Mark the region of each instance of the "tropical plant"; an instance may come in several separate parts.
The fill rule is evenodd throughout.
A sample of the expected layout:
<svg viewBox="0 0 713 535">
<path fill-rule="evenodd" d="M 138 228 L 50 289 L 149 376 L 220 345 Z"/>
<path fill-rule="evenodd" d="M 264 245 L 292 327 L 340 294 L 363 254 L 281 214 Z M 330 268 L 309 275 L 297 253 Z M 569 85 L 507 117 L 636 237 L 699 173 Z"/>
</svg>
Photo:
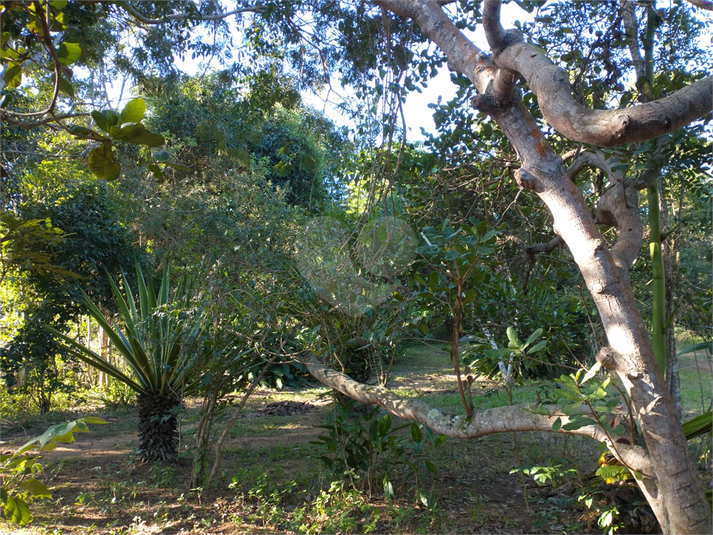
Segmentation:
<svg viewBox="0 0 713 535">
<path fill-rule="evenodd" d="M 0 501 L 5 517 L 14 523 L 25 526 L 33 519 L 29 507 L 33 500 L 51 498 L 50 488 L 33 476 L 42 472 L 43 468 L 38 462 L 43 452 L 48 452 L 54 449 L 58 443 L 68 443 L 74 441 L 74 433 L 81 432 L 90 432 L 86 424 L 107 424 L 103 419 L 95 417 L 87 417 L 78 420 L 52 425 L 41 435 L 30 440 L 12 454 L 0 454 Z"/>
<path fill-rule="evenodd" d="M 88 312 L 105 331 L 116 349 L 124 359 L 131 373 L 124 373 L 120 368 L 71 338 L 53 329 L 48 328 L 64 342 L 67 349 L 72 355 L 132 388 L 138 395 L 139 425 L 139 444 L 137 455 L 139 460 L 176 462 L 178 454 L 177 414 L 186 391 L 194 384 L 193 373 L 201 357 L 201 350 L 206 348 L 202 338 L 209 324 L 200 312 L 189 310 L 191 280 L 185 275 L 174 292 L 169 289 L 170 268 L 165 265 L 159 290 L 155 291 L 150 280 L 146 280 L 139 264 L 136 270 L 138 285 L 138 309 L 125 274 L 123 280 L 126 299 L 114 281 L 110 280 L 119 309 L 123 330 L 112 323 L 85 293 L 83 300 Z"/>
</svg>

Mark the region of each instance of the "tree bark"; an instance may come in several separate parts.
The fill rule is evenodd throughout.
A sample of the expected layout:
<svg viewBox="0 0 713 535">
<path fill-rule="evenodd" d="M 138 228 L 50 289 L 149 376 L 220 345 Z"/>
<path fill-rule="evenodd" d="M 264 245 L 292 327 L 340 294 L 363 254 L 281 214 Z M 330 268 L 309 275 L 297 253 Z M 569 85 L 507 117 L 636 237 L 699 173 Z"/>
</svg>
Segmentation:
<svg viewBox="0 0 713 535">
<path fill-rule="evenodd" d="M 502 31 L 499 21 L 499 0 L 484 0 L 489 16 L 487 34 L 495 54 L 492 59 L 485 55 L 460 32 L 435 0 L 379 0 L 378 5 L 414 20 L 428 38 L 440 47 L 447 57 L 449 66 L 470 78 L 479 92 L 473 103 L 479 110 L 489 114 L 500 126 L 515 149 L 523 167 L 515 173 L 518 184 L 538 194 L 552 214 L 555 230 L 568 246 L 599 311 L 612 355 L 611 365 L 623 383 L 638 417 L 652 466 L 653 475 L 639 482 L 665 533 L 707 533 L 711 531 L 710 511 L 674 407 L 653 354 L 651 342 L 627 280 L 621 275 L 580 191 L 566 175 L 562 161 L 551 149 L 533 118 L 514 93 L 504 96 L 512 71 L 521 75 L 538 98 L 543 115 L 554 128 L 571 139 L 603 147 L 648 139 L 676 130 L 710 111 L 713 106 L 713 77 L 708 77 L 664 99 L 615 111 L 587 109 L 574 101 L 570 90 L 568 74 L 555 66 L 535 47 L 521 42 L 517 35 Z M 371 391 L 369 398 L 396 413 L 400 410 L 398 402 L 387 401 L 388 391 Z M 499 420 L 502 431 L 522 430 L 510 420 Z M 404 409 L 406 417 L 424 416 L 422 410 Z M 351 388 L 347 395 L 356 396 L 360 391 Z M 319 379 L 326 383 L 325 374 L 316 373 Z"/>
</svg>

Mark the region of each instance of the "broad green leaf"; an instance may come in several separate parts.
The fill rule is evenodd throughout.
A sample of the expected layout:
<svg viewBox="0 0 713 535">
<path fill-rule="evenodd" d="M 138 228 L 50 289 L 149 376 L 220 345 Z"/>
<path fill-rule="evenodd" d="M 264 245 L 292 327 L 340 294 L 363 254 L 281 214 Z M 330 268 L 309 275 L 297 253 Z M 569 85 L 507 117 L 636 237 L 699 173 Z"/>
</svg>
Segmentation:
<svg viewBox="0 0 713 535">
<path fill-rule="evenodd" d="M 465 296 L 462 303 L 467 304 L 471 303 L 475 301 L 477 296 L 477 292 L 473 287 L 465 292 Z"/>
<path fill-rule="evenodd" d="M 74 87 L 64 75 L 60 75 L 59 82 L 59 87 L 60 91 L 72 98 L 76 97 L 75 96 Z"/>
<path fill-rule="evenodd" d="M 62 64 L 66 65 L 70 65 L 77 61 L 80 58 L 82 50 L 81 51 L 81 46 L 78 42 L 66 41 L 58 48 L 57 52 L 57 56 L 60 60 Z"/>
<path fill-rule="evenodd" d="M 19 483 L 20 487 L 30 492 L 34 497 L 39 498 L 47 497 L 48 498 L 52 498 L 51 493 L 48 487 L 43 483 L 35 479 L 28 479 Z"/>
<path fill-rule="evenodd" d="M 590 418 L 582 415 L 575 415 L 570 418 L 568 423 L 562 426 L 562 429 L 567 430 L 576 430 L 586 426 L 596 424 L 596 422 Z"/>
<path fill-rule="evenodd" d="M 507 327 L 507 334 L 509 341 L 509 347 L 513 349 L 518 349 L 522 346 L 517 336 L 517 330 L 512 326 Z"/>
<path fill-rule="evenodd" d="M 563 398 L 572 401 L 576 402 L 581 401 L 582 397 L 580 394 L 566 389 L 559 388 L 554 391 L 554 395 L 560 398 Z"/>
<path fill-rule="evenodd" d="M 165 139 L 162 135 L 158 134 L 148 131 L 145 132 L 145 133 L 139 136 L 135 137 L 128 141 L 134 144 L 143 145 L 152 148 L 158 147 L 165 144 Z"/>
<path fill-rule="evenodd" d="M 559 417 L 553 422 L 552 429 L 555 432 L 559 431 L 562 426 L 562 421 L 560 417 Z"/>
<path fill-rule="evenodd" d="M 146 104 L 144 98 L 135 98 L 128 102 L 122 111 L 120 117 L 121 124 L 132 122 L 133 123 L 138 123 L 144 119 L 146 108 Z"/>
<path fill-rule="evenodd" d="M 543 405 L 538 405 L 534 412 L 537 414 L 549 416 L 551 414 L 548 408 Z"/>
<path fill-rule="evenodd" d="M 120 117 L 119 114 L 112 110 L 102 110 L 101 112 L 102 116 L 106 119 L 107 128 L 110 128 L 119 124 Z"/>
<path fill-rule="evenodd" d="M 460 255 L 460 253 L 456 250 L 451 250 L 447 251 L 445 255 L 445 260 L 450 261 L 457 259 Z"/>
<path fill-rule="evenodd" d="M 110 144 L 106 143 L 101 146 L 95 148 L 90 154 L 88 160 L 88 167 L 93 174 L 108 181 L 118 178 L 121 172 L 121 165 L 115 160 L 112 148 Z"/>
<path fill-rule="evenodd" d="M 23 526 L 27 525 L 30 521 L 31 517 L 30 511 L 25 501 L 21 498 L 12 496 L 8 496 L 5 506 L 5 515 L 10 521 Z"/>
<path fill-rule="evenodd" d="M 86 137 L 90 136 L 97 135 L 92 129 L 79 125 L 70 125 L 67 130 L 72 134 L 76 136 L 81 136 Z"/>
<path fill-rule="evenodd" d="M 547 340 L 541 340 L 526 352 L 529 354 L 532 354 L 537 352 L 543 349 L 547 344 Z"/>
<path fill-rule="evenodd" d="M 566 415 L 570 416 L 573 415 L 578 412 L 581 407 L 582 403 L 583 402 L 576 402 L 563 406 L 562 408 L 562 412 Z"/>
<path fill-rule="evenodd" d="M 14 89 L 18 87 L 21 83 L 22 79 L 22 69 L 20 64 L 14 64 L 5 70 L 4 76 L 5 84 L 8 89 Z"/>
<path fill-rule="evenodd" d="M 109 128 L 106 117 L 98 110 L 91 111 L 91 115 L 98 127 L 108 133 L 109 132 Z"/>
<path fill-rule="evenodd" d="M 156 178 L 162 178 L 163 174 L 161 169 L 158 165 L 154 164 L 148 164 L 148 166 L 149 170 L 153 173 Z"/>
</svg>

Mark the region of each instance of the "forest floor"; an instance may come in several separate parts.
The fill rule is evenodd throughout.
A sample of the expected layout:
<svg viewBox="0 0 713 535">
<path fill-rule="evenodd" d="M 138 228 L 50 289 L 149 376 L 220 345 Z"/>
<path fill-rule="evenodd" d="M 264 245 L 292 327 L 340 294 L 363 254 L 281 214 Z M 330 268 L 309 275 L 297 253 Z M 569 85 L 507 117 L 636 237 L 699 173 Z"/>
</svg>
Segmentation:
<svg viewBox="0 0 713 535">
<path fill-rule="evenodd" d="M 334 405 L 327 389 L 315 387 L 295 391 L 260 389 L 250 398 L 224 448 L 222 473 L 214 489 L 189 489 L 192 457 L 188 451 L 199 406 L 198 400 L 188 400 L 182 419 L 182 457 L 178 465 L 140 464 L 134 462 L 137 417 L 131 409 L 119 411 L 80 405 L 64 412 L 65 420 L 91 415 L 103 417 L 109 425 L 91 425 L 91 433 L 76 435 L 76 443 L 63 444 L 43 456 L 44 480 L 52 489 L 52 498 L 32 504 L 33 522 L 27 528 L 17 528 L 0 519 L 0 533 L 27 534 L 106 534 L 383 533 L 602 533 L 598 523 L 613 506 L 632 523 L 629 530 L 655 529 L 650 514 L 632 489 L 616 485 L 605 485 L 593 476 L 600 453 L 592 440 L 544 433 L 501 434 L 468 441 L 449 439 L 437 448 L 427 441 L 423 451 L 414 453 L 410 427 L 397 431 L 402 449 L 392 448 L 379 455 L 375 470 L 388 472 L 395 496 L 385 500 L 382 476 L 369 489 L 365 477 L 353 481 L 358 491 L 329 472 L 320 460 L 326 448 L 312 442 L 328 434 L 324 426 Z M 421 345 L 410 349 L 396 364 L 390 386 L 406 396 L 427 398 L 440 409 L 457 411 L 456 383 L 446 354 Z M 699 356 L 683 361 L 684 403 L 691 413 L 710 403 L 711 362 Z M 6 453 L 42 432 L 53 421 L 36 421 L 29 426 L 5 426 L 0 437 L 0 452 Z M 481 409 L 510 403 L 509 396 L 500 384 L 481 380 L 474 394 Z M 552 384 L 538 381 L 518 389 L 515 403 L 535 403 L 538 391 L 544 396 Z M 551 466 L 549 485 L 539 486 L 530 476 L 513 471 L 514 467 Z M 384 413 L 375 413 L 369 423 L 381 419 Z M 395 419 L 391 429 L 406 423 Z M 236 406 L 227 405 L 226 418 Z M 593 498 L 588 509 L 586 496 Z"/>
</svg>

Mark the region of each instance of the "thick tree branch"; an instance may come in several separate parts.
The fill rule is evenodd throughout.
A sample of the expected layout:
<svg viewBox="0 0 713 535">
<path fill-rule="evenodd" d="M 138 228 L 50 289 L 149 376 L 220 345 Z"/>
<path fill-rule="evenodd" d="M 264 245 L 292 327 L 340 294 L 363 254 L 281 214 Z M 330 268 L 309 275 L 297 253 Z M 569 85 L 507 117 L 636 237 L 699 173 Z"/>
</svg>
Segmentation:
<svg viewBox="0 0 713 535">
<path fill-rule="evenodd" d="M 430 39 L 441 48 L 448 58 L 449 69 L 462 73 L 467 76 L 475 83 L 474 69 L 479 65 L 483 67 L 492 67 L 492 64 L 487 62 L 480 49 L 476 46 L 459 30 L 448 16 L 444 13 L 438 0 L 375 0 L 374 3 L 398 15 L 413 19 Z M 484 92 L 486 85 L 481 85 L 477 90 Z"/>
<path fill-rule="evenodd" d="M 538 431 L 553 432 L 552 425 L 558 417 L 564 425 L 569 421 L 569 417 L 557 411 L 557 407 L 548 407 L 551 415 L 543 415 L 515 406 L 506 406 L 474 412 L 470 420 L 463 416 L 455 416 L 442 413 L 421 400 L 403 399 L 388 388 L 362 384 L 344 374 L 326 366 L 314 356 L 305 364 L 314 377 L 324 384 L 359 402 L 380 406 L 395 416 L 417 421 L 431 428 L 434 432 L 455 438 L 467 439 L 505 432 Z M 641 447 L 618 441 L 622 439 L 629 440 L 624 436 L 608 436 L 601 426 L 591 425 L 571 431 L 562 430 L 558 432 L 587 436 L 606 443 L 623 464 L 642 473 L 647 477 L 653 477 L 653 468 L 646 452 Z"/>
<path fill-rule="evenodd" d="M 500 16 L 501 0 L 485 0 L 483 7 L 483 25 L 488 43 L 496 57 L 500 51 L 506 48 L 509 43 L 522 41 L 522 36 L 518 33 L 506 32 L 503 28 L 500 21 Z M 495 75 L 491 89 L 495 100 L 502 105 L 509 102 L 517 80 L 519 76 L 517 72 L 506 69 L 499 69 Z"/>
<path fill-rule="evenodd" d="M 568 72 L 554 65 L 538 48 L 526 43 L 517 43 L 509 46 L 494 59 L 498 67 L 517 71 L 523 76 L 538 99 L 541 111 L 547 122 L 559 132 L 572 140 L 587 143 L 601 147 L 608 147 L 655 138 L 683 127 L 713 110 L 713 76 L 706 77 L 662 99 L 618 110 L 594 110 L 577 103 L 572 95 Z"/>
</svg>

